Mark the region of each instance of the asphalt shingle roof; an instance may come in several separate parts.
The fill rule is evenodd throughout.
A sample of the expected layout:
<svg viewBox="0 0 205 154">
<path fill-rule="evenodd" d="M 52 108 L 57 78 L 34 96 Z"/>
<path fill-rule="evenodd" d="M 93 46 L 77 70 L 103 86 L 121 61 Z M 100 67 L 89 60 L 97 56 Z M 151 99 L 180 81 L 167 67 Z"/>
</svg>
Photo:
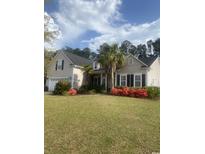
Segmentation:
<svg viewBox="0 0 205 154">
<path fill-rule="evenodd" d="M 63 51 L 68 58 L 72 61 L 74 65 L 83 66 L 92 64 L 93 63 L 89 60 L 85 58 L 71 53 L 67 51 Z"/>
<path fill-rule="evenodd" d="M 139 54 L 138 59 L 144 63 L 149 66 L 157 59 L 158 55 L 154 55 L 146 56 L 140 55 Z"/>
</svg>

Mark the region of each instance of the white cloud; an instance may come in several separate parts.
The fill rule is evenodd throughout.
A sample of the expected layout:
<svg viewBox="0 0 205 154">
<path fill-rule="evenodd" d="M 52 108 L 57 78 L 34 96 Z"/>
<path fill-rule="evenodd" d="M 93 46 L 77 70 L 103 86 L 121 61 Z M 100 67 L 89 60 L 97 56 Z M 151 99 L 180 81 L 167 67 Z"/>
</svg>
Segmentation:
<svg viewBox="0 0 205 154">
<path fill-rule="evenodd" d="M 94 1 L 88 0 L 60 0 L 59 3 L 59 12 L 54 13 L 53 15 L 56 19 L 60 27 L 63 34 L 63 38 L 64 42 L 68 42 L 68 43 L 74 40 L 89 30 L 95 31 L 98 33 L 103 34 L 112 32 L 115 28 L 110 25 L 112 25 L 114 21 L 122 19 L 121 18 L 118 9 L 121 3 L 121 0 L 98 0 Z"/>
<path fill-rule="evenodd" d="M 54 45 L 55 47 L 55 40 L 57 40 L 61 39 L 62 34 L 58 26 L 54 21 L 52 17 L 46 12 L 44 12 L 44 47 L 48 49 L 53 47 Z"/>
<path fill-rule="evenodd" d="M 127 23 L 119 26 L 115 25 L 115 21 L 124 21 L 119 11 L 119 7 L 122 5 L 122 0 L 63 0 L 59 0 L 59 11 L 54 13 L 53 14 L 61 30 L 63 35 L 63 39 L 58 42 L 58 47 L 62 47 L 65 43 L 68 44 L 73 42 L 88 31 L 94 31 L 100 35 L 89 40 L 84 40 L 78 43 L 86 42 L 92 50 L 96 50 L 102 43 L 106 42 L 110 43 L 112 42 L 116 42 L 120 43 L 124 40 L 128 40 L 135 44 L 142 42 L 144 42 L 148 39 L 154 39 L 159 37 L 159 19 L 153 22 L 139 25 L 135 25 Z"/>
<path fill-rule="evenodd" d="M 160 36 L 160 31 L 159 29 L 160 25 L 160 21 L 159 19 L 153 22 L 139 25 L 135 25 L 127 24 L 121 26 L 117 28 L 113 31 L 111 33 L 103 34 L 102 35 L 83 42 L 88 42 L 91 49 L 94 50 L 98 49 L 100 45 L 106 42 L 111 43 L 120 43 L 125 40 L 129 40 L 131 42 L 136 45 L 140 43 L 144 43 L 149 40 L 151 39 L 154 40 Z"/>
</svg>

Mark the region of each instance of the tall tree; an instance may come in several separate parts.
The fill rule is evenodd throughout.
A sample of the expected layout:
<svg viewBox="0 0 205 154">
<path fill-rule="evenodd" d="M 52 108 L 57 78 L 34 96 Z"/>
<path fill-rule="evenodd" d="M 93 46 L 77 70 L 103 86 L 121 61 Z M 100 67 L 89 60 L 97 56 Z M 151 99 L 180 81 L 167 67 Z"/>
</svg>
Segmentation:
<svg viewBox="0 0 205 154">
<path fill-rule="evenodd" d="M 138 52 L 136 52 L 137 54 L 138 55 L 146 55 L 147 48 L 145 44 L 139 44 L 137 47 L 136 51 Z"/>
<path fill-rule="evenodd" d="M 105 70 L 106 75 L 107 73 L 108 89 L 107 88 L 108 92 L 110 90 L 114 87 L 114 73 L 115 73 L 117 68 L 119 68 L 124 65 L 124 60 L 125 60 L 123 52 L 119 49 L 117 44 L 113 44 L 109 46 L 108 44 L 104 43 L 104 44 L 100 46 L 99 55 L 99 61 L 104 68 Z"/>
<path fill-rule="evenodd" d="M 61 32 L 58 26 L 54 21 L 52 17 L 46 12 L 44 12 L 44 42 L 48 44 L 52 44 L 55 39 L 59 39 L 61 35 Z"/>
<path fill-rule="evenodd" d="M 156 39 L 153 43 L 154 50 L 159 56 L 160 54 L 160 38 Z"/>
<path fill-rule="evenodd" d="M 44 50 L 44 85 L 46 80 L 46 79 L 49 66 L 51 61 L 54 56 L 55 56 L 56 52 L 50 52 L 45 49 Z"/>
<path fill-rule="evenodd" d="M 84 85 L 90 85 L 91 81 L 91 74 L 93 73 L 93 69 L 92 65 L 86 65 L 85 67 L 84 65 L 85 77 L 85 82 L 86 84 Z"/>
<path fill-rule="evenodd" d="M 91 51 L 91 49 L 87 47 L 83 49 L 82 50 L 78 48 L 74 49 L 71 48 L 67 46 L 65 48 L 61 49 L 63 51 L 70 52 L 79 56 L 89 59 L 94 59 L 92 58 L 96 57 L 97 54 L 96 53 Z"/>
<path fill-rule="evenodd" d="M 91 52 L 90 48 L 85 48 L 81 51 L 83 52 L 83 56 L 86 58 L 90 58 L 89 57 L 91 53 Z"/>
</svg>

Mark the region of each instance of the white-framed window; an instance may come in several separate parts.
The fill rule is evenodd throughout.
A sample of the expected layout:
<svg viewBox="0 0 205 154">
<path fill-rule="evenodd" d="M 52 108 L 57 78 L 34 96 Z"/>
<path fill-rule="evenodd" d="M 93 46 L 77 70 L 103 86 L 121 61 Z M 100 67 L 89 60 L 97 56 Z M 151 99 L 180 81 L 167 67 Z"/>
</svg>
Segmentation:
<svg viewBox="0 0 205 154">
<path fill-rule="evenodd" d="M 141 74 L 135 74 L 135 87 L 141 87 Z"/>
<path fill-rule="evenodd" d="M 64 68 L 64 60 L 63 59 L 59 59 L 56 61 L 55 70 L 63 70 Z"/>
<path fill-rule="evenodd" d="M 121 75 L 120 81 L 121 85 L 122 86 L 126 86 L 126 75 Z"/>
</svg>

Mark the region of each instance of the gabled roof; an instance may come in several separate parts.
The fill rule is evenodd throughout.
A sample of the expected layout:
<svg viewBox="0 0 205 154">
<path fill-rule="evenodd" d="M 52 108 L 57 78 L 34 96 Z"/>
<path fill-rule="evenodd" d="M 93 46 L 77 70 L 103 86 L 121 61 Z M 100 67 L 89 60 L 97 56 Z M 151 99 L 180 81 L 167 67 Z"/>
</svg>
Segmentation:
<svg viewBox="0 0 205 154">
<path fill-rule="evenodd" d="M 61 51 L 59 52 L 64 52 L 65 55 L 71 60 L 74 65 L 83 66 L 92 64 L 93 63 L 89 60 L 85 58 L 71 53 L 67 51 Z"/>
<path fill-rule="evenodd" d="M 158 55 L 150 55 L 148 56 L 140 55 L 139 54 L 138 59 L 147 65 L 147 66 L 151 66 L 154 61 L 158 58 Z"/>
</svg>

